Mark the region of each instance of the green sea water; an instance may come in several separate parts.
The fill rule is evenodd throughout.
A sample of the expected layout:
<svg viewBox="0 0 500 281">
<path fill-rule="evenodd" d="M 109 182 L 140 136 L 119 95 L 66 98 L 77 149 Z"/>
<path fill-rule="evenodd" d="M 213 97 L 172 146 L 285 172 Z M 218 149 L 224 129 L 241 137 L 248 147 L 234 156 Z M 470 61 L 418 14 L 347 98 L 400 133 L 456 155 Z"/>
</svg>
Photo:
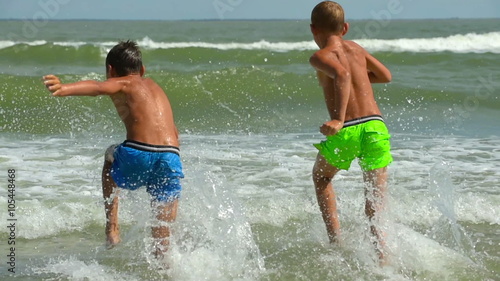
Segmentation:
<svg viewBox="0 0 500 281">
<path fill-rule="evenodd" d="M 368 225 L 363 214 L 363 189 L 361 172 L 356 163 L 349 172 L 341 173 L 336 183 L 344 242 L 340 249 L 329 245 L 314 194 L 310 173 L 316 154 L 313 144 L 323 139 L 317 128 L 328 118 L 323 97 L 308 59 L 317 48 L 312 40 L 308 21 L 151 21 L 50 21 L 34 28 L 25 21 L 0 21 L 0 170 L 16 169 L 17 229 L 16 274 L 6 270 L 7 242 L 2 245 L 0 279 L 11 280 L 498 280 L 500 275 L 500 192 L 498 181 L 500 176 L 499 89 L 500 19 L 468 20 L 452 19 L 389 22 L 353 21 L 347 38 L 354 40 L 371 52 L 391 70 L 394 80 L 388 85 L 374 85 L 375 94 L 391 133 L 394 161 L 390 168 L 387 238 L 392 254 L 392 267 L 378 267 L 367 234 Z M 147 76 L 154 79 L 168 94 L 181 136 L 181 150 L 186 175 L 168 270 L 160 270 L 149 254 L 149 202 L 145 192 L 123 193 L 121 213 L 123 244 L 110 251 L 104 250 L 104 214 L 101 200 L 100 173 L 103 152 L 110 144 L 123 141 L 125 132 L 108 97 L 55 98 L 42 86 L 41 75 L 58 74 L 65 83 L 86 79 L 104 80 L 104 61 L 107 51 L 121 39 L 137 40 L 142 50 Z M 7 209 L 7 194 L 4 186 L 0 204 Z M 0 237 L 5 242 L 10 233 L 2 226 Z M 0 222 L 7 223 L 8 213 L 1 211 Z"/>
<path fill-rule="evenodd" d="M 96 123 L 84 114 L 88 107 L 96 109 L 90 115 L 102 114 L 104 122 L 115 119 L 109 102 L 99 99 L 85 99 L 74 101 L 49 99 L 39 83 L 40 77 L 48 73 L 59 74 L 67 83 L 83 79 L 104 79 L 103 60 L 108 49 L 121 39 L 138 40 L 142 47 L 147 74 L 162 85 L 173 102 L 178 122 L 187 130 L 196 131 L 206 129 L 219 132 L 228 130 L 257 131 L 286 130 L 291 125 L 294 130 L 307 130 L 324 117 L 324 112 L 315 109 L 323 107 L 313 72 L 306 61 L 316 47 L 311 40 L 306 21 L 248 22 L 127 22 L 71 21 L 49 22 L 32 35 L 26 32 L 25 21 L 2 21 L 1 25 L 0 50 L 2 97 L 3 128 L 10 132 L 43 133 L 67 132 L 79 123 Z M 477 123 L 480 118 L 481 131 L 471 128 L 474 134 L 496 134 L 496 121 L 500 104 L 497 93 L 500 87 L 497 71 L 499 46 L 498 20 L 399 21 L 391 23 L 386 32 L 376 32 L 371 39 L 363 30 L 370 22 L 356 21 L 352 23 L 352 38 L 371 51 L 393 71 L 394 81 L 390 85 L 376 87 L 379 102 L 387 115 L 402 114 L 406 119 L 414 117 L 420 118 L 436 127 L 443 123 L 450 127 L 469 121 Z M 55 107 L 59 111 L 59 118 L 66 119 L 65 125 L 52 128 L 51 116 Z M 298 121 L 283 127 L 277 124 L 289 115 L 296 115 Z M 229 122 L 220 122 L 219 115 Z M 492 117 L 484 119 L 486 111 Z M 39 122 L 32 122 L 35 115 Z M 23 114 L 27 109 L 32 114 Z M 83 104 L 75 107 L 74 102 Z M 244 121 L 245 126 L 237 126 Z"/>
</svg>

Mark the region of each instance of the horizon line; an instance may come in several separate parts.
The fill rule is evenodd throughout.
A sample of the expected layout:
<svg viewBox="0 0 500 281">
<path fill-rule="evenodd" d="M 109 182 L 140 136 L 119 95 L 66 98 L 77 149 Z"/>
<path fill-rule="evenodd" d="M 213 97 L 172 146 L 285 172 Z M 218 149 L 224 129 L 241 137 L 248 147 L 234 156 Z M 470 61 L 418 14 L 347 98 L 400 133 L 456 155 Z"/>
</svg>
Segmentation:
<svg viewBox="0 0 500 281">
<path fill-rule="evenodd" d="M 309 21 L 308 18 L 297 19 L 291 18 L 269 18 L 253 19 L 249 18 L 235 19 L 231 18 L 227 19 L 210 18 L 204 19 L 114 19 L 96 18 L 94 19 L 90 18 L 63 18 L 59 19 L 49 19 L 46 21 L 54 21 L 52 22 L 61 21 L 166 21 L 173 22 L 177 21 L 182 22 L 182 21 L 191 22 L 200 22 L 207 21 L 222 22 L 227 21 L 231 22 L 238 21 Z M 441 18 L 437 17 L 435 18 L 396 18 L 390 19 L 396 21 L 409 21 L 416 20 L 414 21 L 427 20 L 451 20 L 455 19 L 472 20 L 500 20 L 500 17 L 445 17 Z M 0 21 L 33 21 L 33 19 L 21 18 L 0 18 Z M 353 21 L 362 21 L 377 20 L 372 18 L 355 18 L 353 19 L 346 19 L 346 22 Z"/>
</svg>

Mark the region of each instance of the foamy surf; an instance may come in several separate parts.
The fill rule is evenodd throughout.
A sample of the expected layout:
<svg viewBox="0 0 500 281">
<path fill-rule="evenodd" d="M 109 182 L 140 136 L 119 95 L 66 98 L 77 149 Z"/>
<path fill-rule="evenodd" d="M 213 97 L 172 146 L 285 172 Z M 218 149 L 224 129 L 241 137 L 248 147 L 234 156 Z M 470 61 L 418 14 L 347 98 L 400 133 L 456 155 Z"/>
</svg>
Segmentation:
<svg viewBox="0 0 500 281">
<path fill-rule="evenodd" d="M 423 38 L 376 39 L 364 39 L 353 38 L 353 40 L 372 52 L 399 52 L 432 53 L 446 52 L 459 53 L 500 53 L 500 32 L 491 32 L 480 34 L 476 33 L 458 34 L 445 37 Z M 261 50 L 277 52 L 306 51 L 318 50 L 318 46 L 313 41 L 283 42 L 273 42 L 266 40 L 245 43 L 237 42 L 218 43 L 214 42 L 159 42 L 147 37 L 145 37 L 137 41 L 141 47 L 148 50 L 198 48 L 203 49 L 215 49 L 224 51 L 231 50 Z M 0 41 L 0 49 L 4 49 L 21 45 L 36 46 L 40 46 L 51 44 L 58 46 L 78 48 L 84 46 L 92 46 L 100 48 L 106 53 L 117 42 L 95 42 L 67 41 L 49 42 L 42 40 L 22 42 L 10 41 Z"/>
<path fill-rule="evenodd" d="M 404 52 L 427 53 L 449 52 L 456 53 L 500 53 L 500 32 L 489 32 L 491 33 L 479 34 L 475 33 L 463 34 L 458 34 L 445 37 L 425 38 L 405 38 L 388 40 L 372 39 L 360 39 L 355 41 L 367 49 L 373 52 Z"/>
<path fill-rule="evenodd" d="M 443 158 L 452 164 L 439 168 L 453 178 L 462 174 L 471 162 L 462 161 L 468 147 L 480 142 L 482 151 L 489 151 L 491 157 L 497 157 L 491 148 L 499 145 L 496 140 L 453 139 L 446 141 L 461 149 L 444 152 L 435 146 L 436 138 L 422 137 L 417 141 L 394 145 L 395 164 L 390 167 L 391 175 L 387 235 L 388 246 L 392 254 L 392 270 L 380 270 L 367 233 L 367 221 L 362 212 L 363 198 L 361 172 L 356 163 L 350 172 L 340 174 L 336 183 L 345 246 L 341 249 L 329 246 L 314 196 L 310 172 L 315 153 L 311 145 L 319 136 L 285 134 L 277 136 L 183 135 L 183 155 L 186 176 L 178 220 L 175 225 L 171 251 L 168 258 L 169 269 L 157 271 L 159 265 L 150 256 L 149 220 L 150 216 L 148 198 L 144 192 L 123 192 L 121 201 L 122 243 L 113 249 L 104 251 L 104 225 L 99 176 L 103 150 L 110 140 L 100 138 L 98 146 L 86 146 L 84 137 L 40 141 L 17 141 L 18 149 L 1 149 L 2 166 L 9 167 L 17 162 L 13 156 L 28 147 L 33 151 L 43 149 L 47 156 L 57 154 L 61 147 L 78 146 L 79 150 L 67 150 L 60 160 L 47 165 L 46 157 L 32 157 L 24 165 L 26 170 L 38 170 L 34 177 L 26 178 L 21 168 L 19 185 L 28 186 L 45 181 L 42 175 L 51 175 L 51 194 L 36 188 L 20 190 L 18 215 L 23 228 L 19 235 L 26 240 L 25 245 L 35 245 L 39 240 L 48 245 L 66 245 L 59 253 L 52 253 L 49 260 L 22 260 L 33 271 L 22 270 L 32 277 L 80 280 L 90 279 L 159 280 L 168 276 L 176 280 L 260 280 L 266 276 L 273 280 L 283 278 L 283 266 L 298 276 L 320 280 L 329 276 L 351 276 L 355 267 L 359 278 L 376 275 L 395 280 L 413 280 L 413 276 L 425 276 L 432 279 L 454 280 L 466 273 L 465 268 L 477 276 L 486 276 L 481 268 L 484 256 L 463 243 L 455 243 L 453 231 L 458 230 L 464 242 L 470 241 L 475 245 L 481 245 L 469 231 L 459 226 L 463 222 L 497 224 L 499 219 L 490 212 L 496 212 L 500 194 L 482 196 L 478 193 L 456 193 L 447 208 L 440 208 L 438 199 L 457 188 L 451 181 L 437 181 L 435 191 L 428 191 L 430 182 L 437 177 L 428 175 L 430 167 L 422 168 L 428 161 L 440 163 Z M 454 228 L 440 228 L 441 217 L 450 218 Z M 426 145 L 431 148 L 420 154 L 412 153 L 416 144 Z M 79 181 L 63 181 L 71 174 L 87 175 Z M 474 197 L 483 203 L 478 209 L 468 200 Z M 422 182 L 407 181 L 407 176 L 422 178 Z M 64 161 L 78 156 L 83 157 L 81 161 Z M 478 182 L 470 187 L 474 191 L 482 186 Z M 331 269 L 331 261 L 344 269 Z M 50 198 L 51 204 L 44 203 L 41 198 Z M 394 139 L 405 139 L 402 135 L 394 134 Z M 6 219 L 4 212 L 0 214 L 2 220 Z"/>
<path fill-rule="evenodd" d="M 62 21 L 49 22 L 36 36 L 22 39 L 22 21 L 0 21 L 0 28 L 7 36 L 2 37 L 0 86 L 0 170 L 16 169 L 16 274 L 0 270 L 0 280 L 262 280 L 496 280 L 500 269 L 500 194 L 498 190 L 500 143 L 497 123 L 500 105 L 497 95 L 495 47 L 498 19 L 485 20 L 395 21 L 385 29 L 382 42 L 372 38 L 362 44 L 381 49 L 375 55 L 393 71 L 394 83 L 373 86 L 392 136 L 392 153 L 395 160 L 389 168 L 390 180 L 385 226 L 392 264 L 381 269 L 369 235 L 369 225 L 363 209 L 364 203 L 362 172 L 355 162 L 349 172 L 341 172 L 334 183 L 337 191 L 343 241 L 342 247 L 330 246 L 316 200 L 311 175 L 316 152 L 312 144 L 323 139 L 317 128 L 328 118 L 321 91 L 307 60 L 316 48 L 305 21 L 235 22 L 110 22 L 91 21 L 82 22 Z M 128 38 L 141 40 L 148 75 L 164 87 L 171 100 L 181 137 L 181 151 L 186 177 L 177 220 L 173 226 L 172 246 L 164 264 L 151 256 L 151 213 L 148 195 L 142 190 L 121 193 L 120 217 L 122 242 L 109 251 L 105 249 L 104 216 L 100 178 L 104 150 L 111 144 L 123 141 L 124 129 L 109 98 L 52 98 L 40 82 L 40 75 L 55 73 L 68 82 L 84 79 L 105 79 L 103 55 L 116 41 Z M 478 39 L 487 54 L 466 42 Z M 11 234 L 5 225 L 0 230 L 0 236 L 6 237 Z M 7 206 L 7 198 L 0 195 L 0 206 Z M 8 213 L 0 211 L 0 220 L 6 222 Z M 417 46 L 413 40 L 421 40 L 425 46 Z M 439 50 L 426 50 L 427 45 Z"/>
<path fill-rule="evenodd" d="M 140 278 L 129 273 L 121 273 L 108 266 L 100 264 L 98 260 L 84 260 L 74 255 L 66 256 L 48 259 L 46 264 L 34 267 L 32 271 L 34 275 L 44 276 L 44 280 L 89 280 L 102 281 L 117 280 L 132 281 L 141 280 Z"/>
</svg>

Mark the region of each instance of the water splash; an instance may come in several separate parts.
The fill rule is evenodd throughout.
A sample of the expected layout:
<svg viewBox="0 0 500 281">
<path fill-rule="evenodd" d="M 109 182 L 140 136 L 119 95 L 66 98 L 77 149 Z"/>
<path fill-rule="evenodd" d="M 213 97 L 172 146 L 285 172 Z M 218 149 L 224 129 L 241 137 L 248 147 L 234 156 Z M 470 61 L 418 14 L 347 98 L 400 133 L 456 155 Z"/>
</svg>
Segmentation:
<svg viewBox="0 0 500 281">
<path fill-rule="evenodd" d="M 264 262 L 253 236 L 250 224 L 244 214 L 242 208 L 221 176 L 215 171 L 209 171 L 210 167 L 191 171 L 195 176 L 190 183 L 186 183 L 185 196 L 181 204 L 178 220 L 177 238 L 172 249 L 171 261 L 174 265 L 168 275 L 177 280 L 235 280 L 254 280 L 264 268 Z"/>
<path fill-rule="evenodd" d="M 433 239 L 450 248 L 466 256 L 470 256 L 473 254 L 474 246 L 472 242 L 467 235 L 465 230 L 458 221 L 456 212 L 455 211 L 455 192 L 456 187 L 452 181 L 452 168 L 450 164 L 444 161 L 440 161 L 431 168 L 430 175 L 430 185 L 429 189 L 430 193 L 433 198 L 433 204 L 441 215 L 438 220 L 429 231 L 428 235 Z"/>
</svg>

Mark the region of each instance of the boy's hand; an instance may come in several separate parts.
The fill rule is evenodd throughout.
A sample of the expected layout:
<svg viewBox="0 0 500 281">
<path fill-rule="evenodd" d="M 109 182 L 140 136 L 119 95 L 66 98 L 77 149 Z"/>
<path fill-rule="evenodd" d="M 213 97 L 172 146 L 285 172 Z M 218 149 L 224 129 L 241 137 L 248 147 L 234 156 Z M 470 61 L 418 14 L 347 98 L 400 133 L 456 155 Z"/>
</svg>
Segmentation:
<svg viewBox="0 0 500 281">
<path fill-rule="evenodd" d="M 48 90 L 52 93 L 53 96 L 57 96 L 57 92 L 61 89 L 62 85 L 61 81 L 60 80 L 57 76 L 53 75 L 45 75 L 47 76 L 43 76 L 44 84 Z"/>
<path fill-rule="evenodd" d="M 341 130 L 344 124 L 344 122 L 339 120 L 333 120 L 325 122 L 320 128 L 320 131 L 323 135 L 327 136 L 331 136 L 336 134 L 337 132 Z"/>
</svg>

